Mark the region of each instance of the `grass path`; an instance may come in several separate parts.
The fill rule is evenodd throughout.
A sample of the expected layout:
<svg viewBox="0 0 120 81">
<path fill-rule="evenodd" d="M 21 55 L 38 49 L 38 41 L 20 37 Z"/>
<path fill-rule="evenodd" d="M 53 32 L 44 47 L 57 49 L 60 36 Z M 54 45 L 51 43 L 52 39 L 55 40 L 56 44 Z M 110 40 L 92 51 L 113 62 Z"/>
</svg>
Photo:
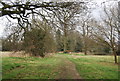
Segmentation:
<svg viewBox="0 0 120 81">
<path fill-rule="evenodd" d="M 117 79 L 113 81 L 117 81 L 118 77 L 118 69 L 119 71 L 118 66 L 117 64 L 114 64 L 114 61 L 113 56 L 69 56 L 69 60 L 73 62 L 76 66 L 77 70 L 81 75 L 82 78 L 85 79 Z"/>
<path fill-rule="evenodd" d="M 51 57 L 47 57 L 43 59 L 34 57 L 4 57 L 2 58 L 3 62 L 2 65 L 3 71 L 2 69 L 3 73 L 3 79 L 80 79 L 81 77 L 80 78 L 79 74 L 76 69 L 75 64 L 70 61 L 66 56 L 57 54 Z"/>
<path fill-rule="evenodd" d="M 59 72 L 59 75 L 55 78 L 58 79 L 81 79 L 81 76 L 80 78 L 79 74 L 76 69 L 75 64 L 72 63 L 72 62 L 62 55 L 59 55 L 60 58 L 61 56 L 62 66 L 61 64 L 58 68 Z"/>
<path fill-rule="evenodd" d="M 32 57 L 3 57 L 2 60 L 2 74 L 3 74 L 2 78 L 5 79 L 118 79 L 118 65 L 114 64 L 114 58 L 111 56 L 88 56 L 90 55 L 85 56 L 76 54 L 73 55 L 69 54 L 55 54 L 49 57 L 42 58 Z"/>
</svg>

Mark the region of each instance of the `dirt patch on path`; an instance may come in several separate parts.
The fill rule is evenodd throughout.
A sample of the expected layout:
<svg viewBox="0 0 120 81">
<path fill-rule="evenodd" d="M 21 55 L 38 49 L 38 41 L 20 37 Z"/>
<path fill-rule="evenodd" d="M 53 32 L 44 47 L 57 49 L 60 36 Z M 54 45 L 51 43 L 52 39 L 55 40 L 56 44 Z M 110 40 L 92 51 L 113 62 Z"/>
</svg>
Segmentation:
<svg viewBox="0 0 120 81">
<path fill-rule="evenodd" d="M 81 78 L 79 74 L 76 69 L 75 64 L 74 65 L 71 61 L 64 57 L 61 57 L 61 59 L 63 63 L 59 66 L 58 71 L 59 69 L 59 73 L 57 77 L 55 78 L 58 79 L 81 79 Z"/>
</svg>

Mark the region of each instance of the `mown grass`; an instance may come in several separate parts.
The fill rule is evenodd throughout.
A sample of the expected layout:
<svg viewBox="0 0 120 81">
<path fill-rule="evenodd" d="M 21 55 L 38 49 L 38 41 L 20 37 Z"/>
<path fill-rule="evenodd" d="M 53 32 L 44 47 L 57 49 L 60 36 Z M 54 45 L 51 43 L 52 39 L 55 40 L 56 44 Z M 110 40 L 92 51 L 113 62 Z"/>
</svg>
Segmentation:
<svg viewBox="0 0 120 81">
<path fill-rule="evenodd" d="M 54 79 L 55 77 L 55 76 L 59 73 L 55 71 L 55 68 L 58 67 L 58 64 L 59 66 L 61 61 L 59 57 L 49 57 L 45 58 L 41 59 L 43 58 L 31 57 L 5 57 L 3 58 L 2 59 L 3 63 L 2 64 L 2 74 L 3 72 L 2 77 L 4 79 Z"/>
<path fill-rule="evenodd" d="M 114 57 L 112 56 L 86 56 L 82 57 L 84 56 L 77 58 L 71 57 L 71 55 L 67 56 L 69 59 L 70 60 L 74 63 L 75 63 L 76 67 L 76 68 L 78 71 L 80 75 L 83 79 L 118 79 L 118 65 L 116 64 L 114 64 Z"/>
</svg>

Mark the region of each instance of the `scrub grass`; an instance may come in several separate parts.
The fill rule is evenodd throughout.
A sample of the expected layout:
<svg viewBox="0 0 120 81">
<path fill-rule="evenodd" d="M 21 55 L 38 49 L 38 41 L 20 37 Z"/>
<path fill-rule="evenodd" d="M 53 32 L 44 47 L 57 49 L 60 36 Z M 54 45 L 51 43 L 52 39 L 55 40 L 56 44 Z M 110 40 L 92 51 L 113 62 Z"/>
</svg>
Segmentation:
<svg viewBox="0 0 120 81">
<path fill-rule="evenodd" d="M 41 58 L 33 57 L 5 57 L 3 58 L 2 59 L 2 63 L 3 61 L 2 68 L 3 68 L 2 71 L 3 75 L 2 73 L 2 78 L 5 79 L 54 79 L 54 77 L 59 73 L 54 70 L 59 64 L 60 66 L 59 62 L 60 64 L 60 58 L 58 57 Z"/>
<path fill-rule="evenodd" d="M 118 70 L 119 72 L 118 65 L 116 64 L 114 64 L 114 57 L 112 56 L 104 56 L 92 55 L 74 54 L 70 54 L 58 53 L 60 54 L 55 54 L 50 57 L 41 58 L 37 57 L 2 57 L 2 79 L 55 79 L 57 76 L 58 80 L 59 78 L 63 78 L 70 77 L 66 79 L 73 78 L 73 76 L 70 76 L 72 73 L 72 66 L 70 71 L 63 70 L 69 68 L 70 69 L 69 65 L 70 67 L 72 63 L 73 63 L 73 65 L 75 64 L 76 69 L 82 79 L 90 79 L 88 80 L 97 79 L 118 79 Z M 66 75 L 61 76 L 62 72 Z M 69 62 L 73 62 L 71 63 Z M 69 73 L 71 72 L 71 74 Z M 68 73 L 65 73 L 66 72 Z"/>
<path fill-rule="evenodd" d="M 112 56 L 95 56 L 87 55 L 89 56 L 79 57 L 80 58 L 75 57 L 75 58 L 71 56 L 68 57 L 70 61 L 71 60 L 74 64 L 75 63 L 77 71 L 79 72 L 80 76 L 84 79 L 118 79 L 118 65 L 116 64 L 114 64 L 114 57 Z"/>
</svg>

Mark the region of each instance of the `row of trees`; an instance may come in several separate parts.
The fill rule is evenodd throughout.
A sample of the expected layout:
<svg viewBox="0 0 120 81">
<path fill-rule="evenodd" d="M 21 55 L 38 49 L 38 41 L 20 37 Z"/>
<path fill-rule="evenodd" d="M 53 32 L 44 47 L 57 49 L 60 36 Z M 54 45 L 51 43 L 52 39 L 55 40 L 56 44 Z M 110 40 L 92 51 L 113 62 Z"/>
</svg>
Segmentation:
<svg viewBox="0 0 120 81">
<path fill-rule="evenodd" d="M 117 63 L 117 58 L 118 42 L 117 44 L 118 38 L 118 33 L 120 33 L 119 28 L 119 20 L 118 7 L 112 6 L 108 8 L 107 8 L 105 3 L 102 7 L 103 13 L 100 20 L 96 20 L 91 14 L 88 3 L 82 2 L 68 2 L 60 3 L 46 2 L 40 3 L 38 2 L 37 4 L 31 5 L 32 3 L 28 1 L 29 2 L 24 3 L 24 4 L 20 2 L 15 2 L 15 4 L 7 6 L 6 7 L 7 3 L 2 3 L 3 5 L 2 12 L 4 13 L 3 16 L 6 15 L 14 19 L 17 19 L 19 25 L 10 29 L 15 30 L 4 40 L 3 45 L 3 50 L 24 50 L 35 56 L 40 56 L 44 57 L 47 52 L 51 52 L 62 51 L 67 52 L 69 49 L 69 51 L 78 52 L 84 52 L 86 56 L 88 53 L 94 53 L 98 52 L 103 54 L 104 53 L 110 53 L 110 50 L 113 55 L 114 55 L 115 59 L 115 63 Z M 31 19 L 26 16 L 32 14 Z M 16 6 L 16 11 L 17 12 L 13 13 L 15 9 Z M 6 12 L 7 7 L 9 7 L 10 11 L 8 9 Z M 36 8 L 40 8 L 39 10 L 35 10 Z M 29 14 L 27 10 L 31 11 Z M 27 12 L 23 12 L 24 9 Z M 21 7 L 19 10 L 18 6 Z M 17 14 L 16 15 L 16 16 L 13 15 Z M 23 9 L 24 6 L 25 8 Z"/>
</svg>

